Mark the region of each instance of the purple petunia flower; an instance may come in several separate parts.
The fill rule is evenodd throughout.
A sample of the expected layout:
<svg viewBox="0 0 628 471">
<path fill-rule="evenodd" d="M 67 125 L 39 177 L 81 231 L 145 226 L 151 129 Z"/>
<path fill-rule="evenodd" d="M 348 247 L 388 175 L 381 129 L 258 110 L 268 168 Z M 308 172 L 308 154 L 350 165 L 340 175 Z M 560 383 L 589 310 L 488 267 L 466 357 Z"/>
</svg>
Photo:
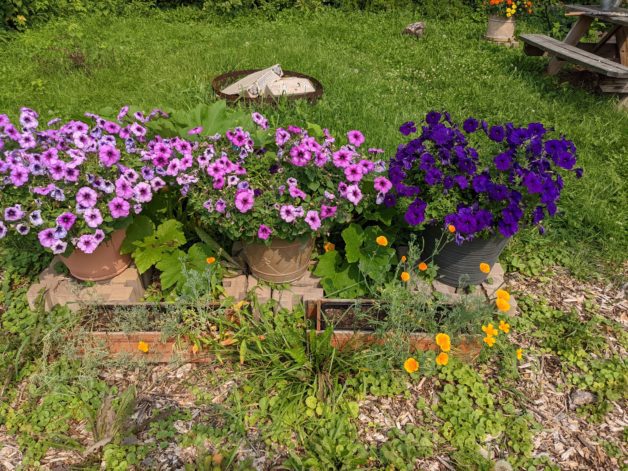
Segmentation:
<svg viewBox="0 0 628 471">
<path fill-rule="evenodd" d="M 357 164 L 351 164 L 344 168 L 345 178 L 346 176 L 347 181 L 352 182 L 358 182 L 362 180 L 363 174 L 362 167 Z"/>
<path fill-rule="evenodd" d="M 87 225 L 92 228 L 97 228 L 102 224 L 103 220 L 100 210 L 97 208 L 89 208 L 83 213 L 83 217 Z"/>
<path fill-rule="evenodd" d="M 363 144 L 365 140 L 364 136 L 360 131 L 356 130 L 352 130 L 347 133 L 348 142 L 354 146 L 359 147 Z"/>
<path fill-rule="evenodd" d="M 71 228 L 74 224 L 76 220 L 76 216 L 73 213 L 69 212 L 65 212 L 58 216 L 56 220 L 57 224 L 67 231 L 71 229 Z"/>
<path fill-rule="evenodd" d="M 120 160 L 120 151 L 116 147 L 109 145 L 103 145 L 99 150 L 99 158 L 101 163 L 106 167 L 110 167 L 116 163 Z"/>
<path fill-rule="evenodd" d="M 321 208 L 320 215 L 322 219 L 325 219 L 333 217 L 336 214 L 337 210 L 337 206 L 333 206 L 321 205 Z"/>
<path fill-rule="evenodd" d="M 216 211 L 220 213 L 224 213 L 226 209 L 226 202 L 221 198 L 217 200 L 215 206 Z"/>
<path fill-rule="evenodd" d="M 14 205 L 16 206 L 9 207 L 5 209 L 4 213 L 4 217 L 5 221 L 7 221 L 11 222 L 20 220 L 24 215 L 24 211 L 21 210 L 21 206 L 19 205 Z"/>
<path fill-rule="evenodd" d="M 149 203 L 152 199 L 152 190 L 150 184 L 142 182 L 137 184 L 133 190 L 134 196 L 134 200 L 139 203 Z"/>
<path fill-rule="evenodd" d="M 267 240 L 270 236 L 272 232 L 271 228 L 266 225 L 262 224 L 259 226 L 258 233 L 258 238 L 263 240 Z"/>
<path fill-rule="evenodd" d="M 505 136 L 505 132 L 503 127 L 501 126 L 491 126 L 489 130 L 488 135 L 490 139 L 496 142 L 502 142 Z"/>
<path fill-rule="evenodd" d="M 54 233 L 54 229 L 49 228 L 43 230 L 38 233 L 38 239 L 40 243 L 43 247 L 50 248 L 54 244 L 57 239 Z"/>
<path fill-rule="evenodd" d="M 425 219 L 425 210 L 427 206 L 425 202 L 418 198 L 409 205 L 407 210 L 404 216 L 405 221 L 410 225 L 415 226 L 421 224 Z"/>
<path fill-rule="evenodd" d="M 348 149 L 342 148 L 332 154 L 332 159 L 335 166 L 339 168 L 345 168 L 352 163 L 354 153 Z"/>
<path fill-rule="evenodd" d="M 29 170 L 25 167 L 21 165 L 15 165 L 12 169 L 10 175 L 10 179 L 13 185 L 17 187 L 24 185 L 28 180 Z"/>
<path fill-rule="evenodd" d="M 198 127 L 195 127 L 191 129 L 188 131 L 188 135 L 197 135 L 201 133 L 202 133 L 203 129 L 202 125 Z"/>
<path fill-rule="evenodd" d="M 67 247 L 67 242 L 66 242 L 62 240 L 56 240 L 50 247 L 53 253 L 53 254 L 57 255 L 62 254 L 66 251 Z"/>
<path fill-rule="evenodd" d="M 77 248 L 86 254 L 92 254 L 96 249 L 98 247 L 99 243 L 93 235 L 85 234 L 79 237 L 76 246 Z"/>
<path fill-rule="evenodd" d="M 18 233 L 23 236 L 28 234 L 30 230 L 30 227 L 24 224 L 20 223 L 16 225 L 15 228 Z"/>
<path fill-rule="evenodd" d="M 42 216 L 41 218 L 41 210 L 36 210 L 31 213 L 30 212 L 29 219 L 30 223 L 34 226 L 38 226 L 44 223 Z"/>
<path fill-rule="evenodd" d="M 162 178 L 158 177 L 154 177 L 150 182 L 150 184 L 154 192 L 156 192 L 165 187 L 166 185 L 165 181 Z"/>
<path fill-rule="evenodd" d="M 374 180 L 374 188 L 377 192 L 385 194 L 392 188 L 392 184 L 386 177 L 380 176 L 381 177 L 376 177 Z"/>
<path fill-rule="evenodd" d="M 408 121 L 400 126 L 399 130 L 402 135 L 407 136 L 417 131 L 417 127 L 416 127 L 414 122 L 412 121 Z"/>
<path fill-rule="evenodd" d="M 242 213 L 246 213 L 253 207 L 254 203 L 254 192 L 248 188 L 244 190 L 240 190 L 236 193 L 235 200 L 235 205 L 238 210 Z"/>
<path fill-rule="evenodd" d="M 92 207 L 96 204 L 97 200 L 97 193 L 92 189 L 88 187 L 83 187 L 78 190 L 76 197 L 76 200 L 79 205 L 80 206 L 85 209 Z"/>
<path fill-rule="evenodd" d="M 321 226 L 321 220 L 318 211 L 313 210 L 309 210 L 311 211 L 308 211 L 304 219 L 305 221 L 313 231 L 317 231 Z"/>
<path fill-rule="evenodd" d="M 361 200 L 363 195 L 360 189 L 357 185 L 353 184 L 354 185 L 348 185 L 346 191 L 346 199 L 355 205 L 357 205 Z"/>
<path fill-rule="evenodd" d="M 129 215 L 130 206 L 129 202 L 119 197 L 116 197 L 108 203 L 108 207 L 111 215 L 114 219 L 126 217 Z"/>
<path fill-rule="evenodd" d="M 6 236 L 7 232 L 7 228 L 3 222 L 1 220 L 0 222 L 0 239 L 4 238 Z"/>
<path fill-rule="evenodd" d="M 478 129 L 479 125 L 478 121 L 474 118 L 471 117 L 464 121 L 463 126 L 464 131 L 470 134 L 475 132 Z"/>
<path fill-rule="evenodd" d="M 280 209 L 280 215 L 281 219 L 288 223 L 289 223 L 293 222 L 296 218 L 295 209 L 295 207 L 291 205 L 283 205 Z"/>
<path fill-rule="evenodd" d="M 253 112 L 251 116 L 254 123 L 261 127 L 263 129 L 267 129 L 269 125 L 268 121 L 264 116 L 257 112 Z"/>
<path fill-rule="evenodd" d="M 282 128 L 277 128 L 276 132 L 275 133 L 275 141 L 278 147 L 282 147 L 289 141 L 290 137 L 290 133 L 284 129 Z"/>
</svg>

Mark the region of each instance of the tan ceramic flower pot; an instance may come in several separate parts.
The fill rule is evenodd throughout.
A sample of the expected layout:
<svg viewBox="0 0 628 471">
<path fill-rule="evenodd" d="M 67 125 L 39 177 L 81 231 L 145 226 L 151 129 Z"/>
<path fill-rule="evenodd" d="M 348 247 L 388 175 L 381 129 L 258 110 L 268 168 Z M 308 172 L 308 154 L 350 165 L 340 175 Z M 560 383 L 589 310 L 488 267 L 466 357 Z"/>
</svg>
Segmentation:
<svg viewBox="0 0 628 471">
<path fill-rule="evenodd" d="M 244 244 L 243 250 L 246 261 L 253 275 L 258 279 L 278 283 L 287 283 L 297 280 L 305 273 L 308 268 L 315 239 L 307 237 L 293 241 L 287 241 L 280 239 L 273 239 L 269 247 L 263 243 Z"/>
<path fill-rule="evenodd" d="M 509 42 L 514 41 L 515 28 L 516 24 L 514 18 L 506 18 L 494 15 L 491 15 L 488 20 L 486 39 L 496 42 Z"/>
<path fill-rule="evenodd" d="M 125 230 L 121 229 L 112 233 L 110 240 L 100 244 L 98 248 L 91 254 L 86 254 L 76 247 L 69 257 L 59 257 L 69 270 L 71 275 L 78 279 L 86 281 L 101 281 L 111 279 L 123 272 L 131 263 L 131 258 L 128 254 L 120 255 L 120 248 L 125 238 L 126 234 Z"/>
</svg>

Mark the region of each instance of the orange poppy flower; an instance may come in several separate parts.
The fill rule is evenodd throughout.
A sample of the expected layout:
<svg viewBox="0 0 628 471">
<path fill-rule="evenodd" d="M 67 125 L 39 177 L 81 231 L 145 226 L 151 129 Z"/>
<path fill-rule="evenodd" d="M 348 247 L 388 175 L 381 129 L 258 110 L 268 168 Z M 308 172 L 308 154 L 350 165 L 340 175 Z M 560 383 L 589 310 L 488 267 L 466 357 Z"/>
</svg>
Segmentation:
<svg viewBox="0 0 628 471">
<path fill-rule="evenodd" d="M 388 240 L 385 236 L 381 235 L 376 238 L 376 243 L 381 246 L 387 246 L 388 244 Z"/>
<path fill-rule="evenodd" d="M 442 351 L 447 352 L 449 352 L 451 347 L 451 341 L 450 336 L 444 333 L 438 333 L 435 338 L 435 341 Z"/>
<path fill-rule="evenodd" d="M 489 325 L 484 325 L 482 326 L 482 330 L 488 337 L 492 337 L 497 336 L 499 332 L 494 327 L 492 323 L 487 324 Z"/>
<path fill-rule="evenodd" d="M 404 363 L 404 368 L 407 373 L 411 374 L 419 370 L 419 362 L 415 359 L 411 357 L 407 359 Z"/>
<path fill-rule="evenodd" d="M 410 279 L 410 275 L 409 273 L 404 271 L 404 272 L 401 273 L 400 278 L 403 282 L 408 282 Z"/>
<path fill-rule="evenodd" d="M 496 301 L 496 305 L 499 311 L 503 312 L 507 312 L 510 310 L 511 306 L 509 302 L 503 299 L 498 298 Z"/>
<path fill-rule="evenodd" d="M 325 252 L 329 252 L 335 250 L 335 244 L 331 243 L 332 242 L 328 242 L 324 244 L 324 248 Z"/>
<path fill-rule="evenodd" d="M 491 269 L 491 266 L 487 263 L 482 262 L 481 264 L 480 262 L 479 268 L 482 273 L 486 274 L 490 273 Z"/>
<path fill-rule="evenodd" d="M 149 349 L 149 344 L 143 341 L 139 341 L 137 346 L 138 350 L 144 353 L 148 353 Z"/>
<path fill-rule="evenodd" d="M 444 366 L 448 364 L 449 358 L 448 354 L 444 352 L 441 352 L 436 358 L 435 360 L 437 365 L 442 366 Z"/>
<path fill-rule="evenodd" d="M 405 263 L 407 260 L 407 258 L 404 254 L 401 258 L 401 263 Z"/>
<path fill-rule="evenodd" d="M 502 299 L 506 301 L 509 301 L 510 299 L 510 294 L 506 291 L 502 289 L 498 289 L 495 293 L 495 294 L 498 299 Z"/>
<path fill-rule="evenodd" d="M 424 262 L 420 262 L 418 266 L 418 269 L 421 271 L 426 271 L 428 269 L 428 265 Z"/>
<path fill-rule="evenodd" d="M 487 336 L 483 338 L 483 340 L 489 347 L 493 347 L 496 341 L 496 338 L 491 336 Z"/>
<path fill-rule="evenodd" d="M 207 264 L 212 264 L 216 262 L 216 258 L 212 256 L 211 256 L 206 259 Z"/>
<path fill-rule="evenodd" d="M 509 324 L 503 320 L 500 320 L 500 323 L 498 328 L 503 332 L 507 334 L 509 333 L 510 329 L 510 324 Z"/>
<path fill-rule="evenodd" d="M 455 226 L 450 224 L 449 226 L 448 224 L 448 230 L 450 233 L 454 233 L 456 232 L 456 228 Z"/>
</svg>

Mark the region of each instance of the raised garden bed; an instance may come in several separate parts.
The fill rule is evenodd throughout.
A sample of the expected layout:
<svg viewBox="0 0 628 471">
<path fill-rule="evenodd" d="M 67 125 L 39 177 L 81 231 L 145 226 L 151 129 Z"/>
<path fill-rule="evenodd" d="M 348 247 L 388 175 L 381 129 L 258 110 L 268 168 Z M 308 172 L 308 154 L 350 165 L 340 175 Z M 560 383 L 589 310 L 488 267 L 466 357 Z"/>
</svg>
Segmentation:
<svg viewBox="0 0 628 471">
<path fill-rule="evenodd" d="M 315 324 L 317 332 L 322 333 L 329 325 L 333 325 L 334 330 L 331 340 L 333 346 L 340 349 L 347 348 L 358 348 L 371 344 L 381 344 L 387 341 L 386 337 L 376 333 L 376 324 L 385 320 L 387 314 L 376 301 L 367 299 L 362 300 L 340 299 L 324 299 L 306 304 L 306 314 Z M 473 361 L 480 353 L 482 346 L 481 335 L 460 335 L 452 349 L 452 354 L 465 361 Z M 439 349 L 434 340 L 434 335 L 417 331 L 409 334 L 411 347 L 416 350 L 425 351 L 438 351 Z M 443 315 L 447 313 L 444 305 L 441 310 Z"/>
<path fill-rule="evenodd" d="M 87 346 L 94 348 L 104 348 L 111 357 L 127 356 L 136 360 L 142 360 L 153 363 L 167 363 L 173 361 L 200 363 L 206 363 L 213 360 L 213 356 L 203 351 L 195 352 L 193 344 L 184 338 L 176 338 L 157 328 L 163 326 L 168 310 L 175 305 L 167 303 L 130 303 L 122 305 L 106 305 L 94 304 L 86 306 L 87 313 L 81 327 L 87 331 Z M 122 322 L 127 324 L 132 328 L 126 329 L 114 316 L 119 317 L 124 309 L 136 310 L 143 315 L 142 319 L 125 318 Z M 142 341 L 146 345 L 145 351 L 139 348 Z M 208 304 L 208 308 L 217 307 L 220 305 Z"/>
</svg>

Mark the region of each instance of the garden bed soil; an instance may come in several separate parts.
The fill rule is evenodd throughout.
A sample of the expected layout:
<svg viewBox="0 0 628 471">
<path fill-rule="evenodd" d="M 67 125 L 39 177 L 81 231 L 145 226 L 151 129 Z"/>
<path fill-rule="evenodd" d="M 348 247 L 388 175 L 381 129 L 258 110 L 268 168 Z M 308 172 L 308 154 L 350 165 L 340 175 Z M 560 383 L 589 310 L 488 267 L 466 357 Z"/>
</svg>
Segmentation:
<svg viewBox="0 0 628 471">
<path fill-rule="evenodd" d="M 160 330 L 146 330 L 128 331 L 112 330 L 112 325 L 115 325 L 114 316 L 120 313 L 120 309 L 144 309 L 146 314 L 146 322 L 142 327 L 148 329 L 156 329 L 159 322 L 159 316 L 165 314 L 170 307 L 175 305 L 171 303 L 131 303 L 124 305 L 92 305 L 82 323 L 82 327 L 87 330 L 87 347 L 100 348 L 105 348 L 111 357 L 125 356 L 151 363 L 167 363 L 175 361 L 198 363 L 207 363 L 212 361 L 213 356 L 201 351 L 195 352 L 191 343 L 186 340 L 166 337 Z M 145 352 L 139 349 L 140 342 L 144 342 L 148 348 Z M 215 304 L 210 304 L 206 307 L 211 307 Z"/>
<path fill-rule="evenodd" d="M 384 344 L 387 340 L 386 336 L 375 334 L 376 327 L 372 321 L 379 322 L 385 320 L 386 314 L 374 300 L 318 300 L 306 306 L 306 312 L 309 318 L 316 322 L 316 331 L 321 334 L 329 325 L 333 325 L 334 329 L 331 342 L 334 347 L 340 349 L 348 348 L 355 349 L 374 344 Z M 481 335 L 460 335 L 457 340 L 456 345 L 452 346 L 451 354 L 464 361 L 473 361 L 478 357 L 482 347 Z M 422 351 L 438 351 L 439 349 L 434 340 L 434 335 L 417 331 L 409 334 L 409 339 L 412 349 Z M 445 309 L 441 313 L 445 315 Z"/>
</svg>

